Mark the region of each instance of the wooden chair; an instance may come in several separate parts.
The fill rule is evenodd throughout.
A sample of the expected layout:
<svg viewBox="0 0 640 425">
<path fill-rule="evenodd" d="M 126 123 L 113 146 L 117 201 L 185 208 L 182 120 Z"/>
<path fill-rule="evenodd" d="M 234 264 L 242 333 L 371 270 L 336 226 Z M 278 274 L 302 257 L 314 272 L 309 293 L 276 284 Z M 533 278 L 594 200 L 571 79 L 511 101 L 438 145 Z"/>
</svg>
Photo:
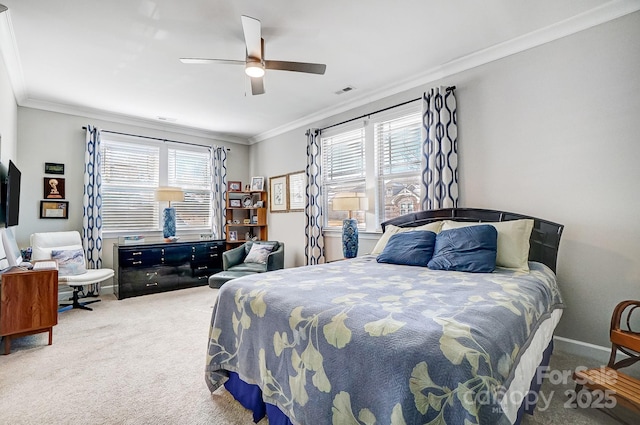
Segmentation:
<svg viewBox="0 0 640 425">
<path fill-rule="evenodd" d="M 608 391 L 616 400 L 618 404 L 627 408 L 640 415 L 640 381 L 619 371 L 620 368 L 631 366 L 640 360 L 640 332 L 631 330 L 631 315 L 640 305 L 640 301 L 628 300 L 619 303 L 615 308 L 612 316 L 610 328 L 610 338 L 612 346 L 609 362 L 606 366 L 596 369 L 591 369 L 574 372 L 574 379 L 577 383 L 576 393 L 584 387 L 590 390 Z M 628 356 L 616 362 L 618 350 Z M 633 317 L 639 324 L 638 315 Z"/>
</svg>

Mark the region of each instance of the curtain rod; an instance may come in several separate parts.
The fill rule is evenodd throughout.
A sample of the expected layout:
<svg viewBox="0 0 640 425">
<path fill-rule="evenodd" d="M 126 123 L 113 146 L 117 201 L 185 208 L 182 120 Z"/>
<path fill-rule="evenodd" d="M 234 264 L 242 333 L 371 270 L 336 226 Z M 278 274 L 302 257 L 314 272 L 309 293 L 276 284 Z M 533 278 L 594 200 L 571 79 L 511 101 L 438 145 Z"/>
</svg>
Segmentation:
<svg viewBox="0 0 640 425">
<path fill-rule="evenodd" d="M 372 112 L 350 119 L 334 124 L 328 126 L 320 129 L 321 131 L 357 120 L 379 113 L 398 107 L 417 101 L 422 99 L 422 97 L 417 98 L 413 99 L 391 106 Z M 456 86 L 450 86 L 446 88 L 446 91 L 451 91 L 455 90 Z"/>
<path fill-rule="evenodd" d="M 167 142 L 190 145 L 194 146 L 203 147 L 212 147 L 210 146 L 197 144 L 188 142 L 152 137 L 133 134 L 113 131 L 107 130 L 101 130 L 101 132 L 114 134 L 133 137 L 141 138 L 160 141 Z M 231 151 L 231 148 L 226 147 L 226 151 Z M 82 129 L 87 131 L 87 128 L 83 126 Z"/>
</svg>

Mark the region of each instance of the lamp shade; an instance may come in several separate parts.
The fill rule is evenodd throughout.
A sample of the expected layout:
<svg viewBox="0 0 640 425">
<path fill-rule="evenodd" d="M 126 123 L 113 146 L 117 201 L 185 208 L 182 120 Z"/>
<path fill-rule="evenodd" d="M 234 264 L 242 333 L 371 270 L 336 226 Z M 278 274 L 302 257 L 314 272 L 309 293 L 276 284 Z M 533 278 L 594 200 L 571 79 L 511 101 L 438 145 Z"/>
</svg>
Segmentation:
<svg viewBox="0 0 640 425">
<path fill-rule="evenodd" d="M 177 187 L 158 187 L 155 191 L 155 200 L 158 201 L 180 202 L 184 201 L 184 193 L 182 189 Z"/>
<path fill-rule="evenodd" d="M 340 194 L 336 196 L 333 200 L 333 210 L 338 211 L 366 211 L 368 208 L 368 198 L 364 194 L 360 193 L 349 193 L 347 194 Z"/>
</svg>

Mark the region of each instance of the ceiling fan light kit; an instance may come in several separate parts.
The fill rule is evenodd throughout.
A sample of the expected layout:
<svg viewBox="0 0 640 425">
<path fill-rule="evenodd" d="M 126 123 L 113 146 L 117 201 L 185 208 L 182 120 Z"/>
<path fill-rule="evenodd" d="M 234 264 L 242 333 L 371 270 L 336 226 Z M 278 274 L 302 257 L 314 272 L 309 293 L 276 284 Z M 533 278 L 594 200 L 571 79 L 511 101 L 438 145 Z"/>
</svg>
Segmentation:
<svg viewBox="0 0 640 425">
<path fill-rule="evenodd" d="M 266 69 L 271 70 L 288 71 L 322 75 L 325 73 L 326 65 L 324 64 L 270 60 L 264 60 L 264 40 L 261 36 L 261 25 L 260 21 L 254 18 L 242 15 L 241 18 L 246 49 L 246 57 L 245 61 L 222 59 L 192 58 L 180 58 L 180 61 L 186 64 L 210 64 L 214 63 L 229 64 L 245 64 L 245 73 L 250 77 L 252 94 L 257 95 L 264 93 L 264 83 L 263 79 Z"/>
<path fill-rule="evenodd" d="M 259 61 L 252 60 L 248 60 L 245 68 L 245 72 L 249 77 L 256 78 L 263 77 L 265 73 L 264 65 Z"/>
</svg>

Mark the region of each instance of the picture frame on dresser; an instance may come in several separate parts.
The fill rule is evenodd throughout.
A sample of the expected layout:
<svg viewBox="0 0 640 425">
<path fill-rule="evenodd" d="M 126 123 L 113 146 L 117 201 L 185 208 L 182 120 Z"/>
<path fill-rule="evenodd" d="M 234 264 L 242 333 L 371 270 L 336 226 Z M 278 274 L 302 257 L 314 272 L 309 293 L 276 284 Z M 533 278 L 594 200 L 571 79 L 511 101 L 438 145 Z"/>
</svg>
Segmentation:
<svg viewBox="0 0 640 425">
<path fill-rule="evenodd" d="M 238 192 L 242 191 L 242 183 L 239 181 L 229 181 L 227 184 L 227 190 L 230 192 Z"/>
<path fill-rule="evenodd" d="M 251 191 L 263 191 L 264 189 L 264 177 L 252 177 L 251 182 Z"/>
</svg>

